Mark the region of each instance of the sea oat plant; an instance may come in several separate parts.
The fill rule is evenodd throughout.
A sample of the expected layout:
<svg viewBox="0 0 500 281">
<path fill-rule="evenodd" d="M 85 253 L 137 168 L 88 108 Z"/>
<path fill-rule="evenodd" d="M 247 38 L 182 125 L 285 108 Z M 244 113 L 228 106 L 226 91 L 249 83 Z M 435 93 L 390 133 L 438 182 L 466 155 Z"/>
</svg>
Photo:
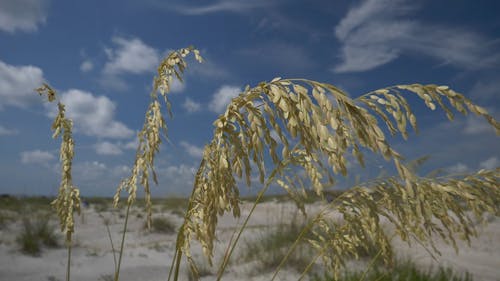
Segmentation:
<svg viewBox="0 0 500 281">
<path fill-rule="evenodd" d="M 404 95 L 413 94 L 422 99 L 428 108 L 435 110 L 438 106 L 444 110 L 451 121 L 454 116 L 451 107 L 464 114 L 473 113 L 483 117 L 500 133 L 499 123 L 483 108 L 473 104 L 470 100 L 446 86 L 413 84 L 393 86 L 370 92 L 354 99 L 333 85 L 305 79 L 288 79 L 276 78 L 269 82 L 263 82 L 253 88 L 248 87 L 227 106 L 227 110 L 214 121 L 214 137 L 206 147 L 196 177 L 185 221 L 179 233 L 175 269 L 180 263 L 179 259 L 184 254 L 190 262 L 190 241 L 197 239 L 210 262 L 213 254 L 217 218 L 228 211 L 239 217 L 240 211 L 238 179 L 244 178 L 250 186 L 253 169 L 257 170 L 260 184 L 264 185 L 259 194 L 264 194 L 271 183 L 275 182 L 283 188 L 304 212 L 305 191 L 308 186 L 321 196 L 325 187 L 333 185 L 338 174 L 347 175 L 346 154 L 350 153 L 364 166 L 364 153 L 371 151 L 393 162 L 397 171 L 396 176 L 360 185 L 338 197 L 313 219 L 309 228 L 319 228 L 310 242 L 317 251 L 317 256 L 331 272 L 338 274 L 347 256 L 355 255 L 358 248 L 370 240 L 380 251 L 380 257 L 389 264 L 391 257 L 390 238 L 380 225 L 380 217 L 384 217 L 396 227 L 396 234 L 409 243 L 413 239 L 433 247 L 431 236 L 437 234 L 455 246 L 455 238 L 460 235 L 467 240 L 476 233 L 471 218 L 464 210 L 472 210 L 479 220 L 484 212 L 496 213 L 500 196 L 498 185 L 499 170 L 481 171 L 471 175 L 433 179 L 420 178 L 403 164 L 403 157 L 389 145 L 386 135 L 378 123 L 384 123 L 391 135 L 400 134 L 406 139 L 408 125 L 417 131 L 417 122 Z M 218 280 L 222 276 L 228 260 L 249 217 L 247 218 L 221 265 Z M 344 223 L 331 222 L 328 215 L 333 210 L 341 212 Z M 272 162 L 266 167 L 265 154 L 270 154 Z M 298 170 L 304 170 L 305 178 L 298 177 Z M 279 137 L 273 138 L 272 131 Z M 286 260 L 286 256 L 276 273 Z M 296 243 L 289 252 L 294 250 Z"/>
<path fill-rule="evenodd" d="M 175 252 L 168 279 L 178 280 L 182 259 L 186 258 L 195 277 L 198 270 L 191 254 L 191 242 L 198 240 L 209 263 L 212 266 L 218 218 L 228 212 L 239 218 L 241 200 L 238 183 L 243 179 L 249 187 L 253 176 L 257 174 L 261 188 L 248 216 L 230 241 L 217 273 L 217 280 L 221 279 L 234 250 L 253 212 L 271 184 L 280 185 L 295 202 L 298 208 L 306 215 L 307 189 L 313 190 L 317 196 L 324 196 L 325 188 L 334 185 L 338 176 L 347 174 L 346 156 L 351 153 L 363 167 L 365 154 L 370 152 L 382 156 L 393 163 L 397 171 L 395 176 L 360 184 L 338 196 L 321 211 L 310 219 L 275 270 L 274 278 L 303 239 L 307 240 L 315 251 L 315 256 L 303 270 L 301 280 L 320 259 L 326 270 L 337 279 L 347 258 L 357 255 L 360 248 L 374 247 L 379 250 L 376 256 L 389 264 L 392 260 L 391 237 L 396 235 L 408 243 L 416 242 L 428 247 L 431 253 L 440 253 L 433 245 L 433 234 L 456 247 L 456 238 L 468 240 L 477 234 L 473 219 L 482 219 L 485 212 L 499 214 L 500 192 L 498 185 L 500 169 L 479 171 L 473 174 L 428 178 L 420 178 L 404 162 L 404 157 L 390 146 L 387 135 L 380 124 L 392 135 L 400 134 L 405 140 L 409 137 L 408 126 L 417 132 L 417 120 L 405 96 L 413 95 L 421 99 L 430 110 L 441 108 L 452 121 L 455 111 L 464 114 L 472 113 L 484 117 L 500 134 L 500 125 L 487 111 L 447 86 L 414 84 L 390 86 L 353 98 L 333 85 L 306 79 L 283 79 L 279 77 L 267 82 L 263 82 L 254 87 L 247 86 L 243 92 L 232 100 L 224 112 L 214 121 L 214 137 L 205 147 L 183 222 L 177 236 Z M 162 134 L 166 135 L 166 124 L 162 114 L 161 97 L 168 110 L 170 106 L 167 96 L 173 79 L 181 79 L 187 64 L 184 57 L 193 52 L 198 62 L 202 61 L 197 49 L 187 48 L 170 53 L 160 64 L 142 130 L 138 133 L 139 143 L 131 173 L 119 186 L 113 201 L 116 207 L 122 191 L 128 191 L 127 207 L 119 259 L 114 278 L 118 280 L 130 207 L 136 199 L 137 185 L 144 186 L 148 227 L 151 222 L 150 178 L 158 182 L 154 167 L 154 159 L 160 149 Z M 394 234 L 386 233 L 381 224 L 382 218 L 395 226 Z M 331 220 L 332 211 L 340 212 L 343 222 Z"/>
<path fill-rule="evenodd" d="M 61 175 L 61 181 L 57 197 L 51 204 L 57 212 L 59 219 L 61 230 L 65 235 L 66 239 L 66 245 L 68 249 L 68 254 L 66 280 L 70 280 L 71 251 L 72 247 L 72 235 L 74 232 L 74 212 L 80 212 L 80 193 L 78 188 L 72 184 L 72 163 L 74 155 L 74 142 L 72 134 L 72 121 L 65 116 L 65 105 L 58 101 L 58 112 L 51 127 L 54 132 L 52 137 L 55 138 L 62 134 L 62 141 L 60 147 Z M 56 91 L 52 89 L 49 85 L 44 83 L 41 87 L 35 90 L 41 95 L 46 95 L 49 102 L 56 101 Z"/>
</svg>

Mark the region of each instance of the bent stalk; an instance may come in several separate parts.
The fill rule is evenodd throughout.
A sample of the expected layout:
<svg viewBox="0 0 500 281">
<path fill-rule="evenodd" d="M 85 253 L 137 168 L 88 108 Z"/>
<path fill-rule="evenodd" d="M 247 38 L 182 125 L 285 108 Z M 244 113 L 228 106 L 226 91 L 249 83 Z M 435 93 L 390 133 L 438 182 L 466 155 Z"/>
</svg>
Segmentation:
<svg viewBox="0 0 500 281">
<path fill-rule="evenodd" d="M 120 248 L 120 252 L 118 262 L 118 264 L 115 272 L 114 281 L 118 281 L 119 279 L 120 270 L 121 266 L 122 258 L 124 249 L 124 245 L 126 234 L 128 222 L 129 214 L 131 203 L 128 203 L 126 213 L 123 231 L 122 235 L 122 239 Z"/>
</svg>

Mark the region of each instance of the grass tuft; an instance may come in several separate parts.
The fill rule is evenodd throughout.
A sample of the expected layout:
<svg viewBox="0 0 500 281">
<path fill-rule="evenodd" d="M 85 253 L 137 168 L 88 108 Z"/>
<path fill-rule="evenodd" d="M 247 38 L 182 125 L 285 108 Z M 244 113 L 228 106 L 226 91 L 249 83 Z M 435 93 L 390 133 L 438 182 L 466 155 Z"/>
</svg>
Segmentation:
<svg viewBox="0 0 500 281">
<path fill-rule="evenodd" d="M 462 275 L 458 274 L 449 268 L 438 267 L 438 270 L 423 270 L 419 268 L 411 261 L 404 261 L 395 265 L 392 269 L 388 270 L 381 267 L 375 267 L 370 270 L 367 275 L 363 277 L 363 271 L 346 271 L 339 280 L 346 281 L 357 281 L 361 280 L 370 281 L 374 280 L 381 281 L 473 281 L 472 277 L 468 272 Z M 336 280 L 333 276 L 327 273 L 322 276 L 316 274 L 310 281 L 332 281 Z"/>
<path fill-rule="evenodd" d="M 59 238 L 56 233 L 56 228 L 49 223 L 49 217 L 41 217 L 34 222 L 28 218 L 23 218 L 23 226 L 21 230 L 21 233 L 17 236 L 16 241 L 20 247 L 20 250 L 24 253 L 28 255 L 35 256 L 40 256 L 42 249 L 42 245 L 50 248 L 54 248 L 59 246 Z"/>
<path fill-rule="evenodd" d="M 153 232 L 167 234 L 172 234 L 176 232 L 176 226 L 169 218 L 163 217 L 155 217 L 157 218 L 153 218 L 151 226 Z M 144 227 L 147 228 L 147 223 L 145 223 Z"/>
<path fill-rule="evenodd" d="M 242 259 L 245 261 L 258 261 L 257 269 L 264 271 L 272 271 L 278 266 L 286 255 L 290 247 L 298 237 L 306 223 L 301 223 L 296 218 L 290 223 L 280 223 L 261 234 L 257 240 L 245 241 L 242 245 Z M 303 269 L 310 263 L 312 256 L 312 249 L 306 243 L 302 242 L 297 249 L 289 256 L 285 265 L 286 267 L 291 268 L 299 272 Z"/>
</svg>

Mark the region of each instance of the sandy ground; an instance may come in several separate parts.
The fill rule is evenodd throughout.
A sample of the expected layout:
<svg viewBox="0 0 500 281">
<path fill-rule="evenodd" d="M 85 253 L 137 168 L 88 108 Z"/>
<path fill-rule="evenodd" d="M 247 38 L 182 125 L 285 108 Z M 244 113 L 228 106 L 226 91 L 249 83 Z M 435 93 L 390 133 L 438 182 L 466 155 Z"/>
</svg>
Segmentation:
<svg viewBox="0 0 500 281">
<path fill-rule="evenodd" d="M 110 280 L 114 269 L 114 260 L 111 245 L 104 221 L 108 221 L 114 244 L 117 249 L 120 239 L 124 211 L 107 210 L 99 213 L 91 206 L 83 210 L 83 216 L 78 218 L 77 229 L 75 237 L 76 245 L 73 250 L 72 261 L 72 281 L 86 280 Z M 457 272 L 470 272 L 476 281 L 500 280 L 500 218 L 492 217 L 489 224 L 481 230 L 479 238 L 474 240 L 469 248 L 465 243 L 459 243 L 460 253 L 457 255 L 451 246 L 446 245 L 439 241 L 436 242 L 443 255 L 437 261 L 432 259 L 425 249 L 417 245 L 410 247 L 395 239 L 394 243 L 397 255 L 401 258 L 409 258 L 423 268 L 443 266 L 450 267 Z M 168 235 L 148 232 L 144 228 L 144 219 L 139 217 L 140 209 L 134 209 L 129 223 L 120 281 L 143 280 L 166 280 L 175 247 L 175 234 Z M 21 223 L 11 223 L 0 230 L 0 280 L 16 280 L 20 281 L 47 280 L 52 281 L 65 279 L 67 252 L 64 248 L 52 249 L 44 249 L 40 257 L 32 257 L 21 254 L 15 242 L 15 235 L 21 227 Z M 258 234 L 269 226 L 297 215 L 292 205 L 283 203 L 264 203 L 259 206 L 242 239 L 258 239 Z M 272 274 L 259 272 L 254 264 L 233 262 L 222 280 L 269 280 Z M 219 220 L 217 250 L 215 255 L 216 261 L 222 254 L 238 221 L 228 215 Z M 180 226 L 181 218 L 167 210 L 162 211 L 158 208 L 155 215 L 167 217 Z M 297 280 L 299 274 L 284 270 L 277 280 Z M 199 250 L 194 249 L 194 258 L 203 264 L 207 271 L 216 272 L 204 263 Z M 188 280 L 186 268 L 181 270 L 181 280 Z M 203 276 L 201 280 L 215 280 L 214 274 Z M 242 216 L 247 214 L 250 206 L 246 205 L 243 209 Z"/>
</svg>

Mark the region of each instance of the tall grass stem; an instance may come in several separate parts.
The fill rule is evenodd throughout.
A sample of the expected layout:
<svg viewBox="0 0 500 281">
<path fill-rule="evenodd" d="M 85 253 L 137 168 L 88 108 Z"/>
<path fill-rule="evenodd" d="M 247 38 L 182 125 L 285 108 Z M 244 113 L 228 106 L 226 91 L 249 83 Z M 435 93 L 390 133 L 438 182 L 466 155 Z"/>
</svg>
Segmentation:
<svg viewBox="0 0 500 281">
<path fill-rule="evenodd" d="M 256 199 L 249 213 L 239 231 L 234 242 L 233 243 L 229 252 L 225 256 L 221 265 L 218 271 L 217 281 L 220 281 L 231 256 L 241 235 L 243 231 L 246 227 L 250 218 L 252 215 L 257 205 L 260 201 L 269 187 L 271 183 L 272 183 L 277 172 L 280 171 L 283 166 L 286 166 L 285 160 L 282 160 L 273 171 L 270 175 L 264 187 L 260 190 Z"/>
<path fill-rule="evenodd" d="M 124 245 L 127 228 L 128 220 L 130 212 L 131 202 L 128 202 L 125 219 L 123 231 L 121 244 L 120 248 L 120 252 L 119 256 L 118 265 L 116 269 L 115 274 L 114 281 L 118 281 L 120 272 L 122 258 L 124 249 Z"/>
<path fill-rule="evenodd" d="M 68 253 L 67 264 L 66 277 L 66 281 L 70 281 L 71 271 L 70 273 L 71 263 L 71 257 L 72 243 L 71 236 L 69 236 L 68 247 Z"/>
</svg>

